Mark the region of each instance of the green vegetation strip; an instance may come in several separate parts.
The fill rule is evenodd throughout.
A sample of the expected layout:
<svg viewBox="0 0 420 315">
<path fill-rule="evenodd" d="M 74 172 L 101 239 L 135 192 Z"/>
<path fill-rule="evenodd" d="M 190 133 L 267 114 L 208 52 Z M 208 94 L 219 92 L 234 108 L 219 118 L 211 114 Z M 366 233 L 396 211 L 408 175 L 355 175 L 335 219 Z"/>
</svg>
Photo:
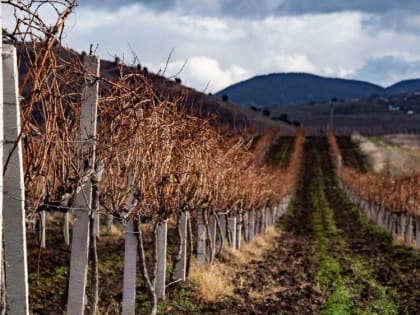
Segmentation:
<svg viewBox="0 0 420 315">
<path fill-rule="evenodd" d="M 289 148 L 289 144 L 287 143 L 283 143 L 280 148 L 280 150 L 278 150 L 274 157 L 274 160 L 277 166 L 281 167 L 281 166 L 285 165 L 288 158 Z"/>
<path fill-rule="evenodd" d="M 320 269 L 317 275 L 322 290 L 330 296 L 321 309 L 321 313 L 326 315 L 333 314 L 337 315 L 344 314 L 398 314 L 398 308 L 392 301 L 389 295 L 394 295 L 393 292 L 389 292 L 373 278 L 373 271 L 369 267 L 368 262 L 360 258 L 352 256 L 349 250 L 341 231 L 338 229 L 334 219 L 334 212 L 329 206 L 324 193 L 325 190 L 322 171 L 318 166 L 315 171 L 314 185 L 311 190 L 311 200 L 314 209 L 313 220 L 314 231 L 317 242 L 317 251 L 320 261 Z M 319 166 L 319 156 L 317 156 L 316 163 Z"/>
<path fill-rule="evenodd" d="M 318 242 L 317 247 L 317 252 L 320 258 L 320 268 L 317 277 L 321 285 L 321 289 L 329 295 L 328 299 L 322 310 L 322 314 L 350 314 L 352 307 L 352 299 L 348 288 L 346 279 L 341 276 L 342 271 L 339 261 L 332 255 L 330 250 L 331 244 L 331 239 L 338 237 L 337 231 L 332 212 L 327 206 L 323 190 L 323 186 L 321 170 L 317 167 L 316 172 L 316 189 L 311 192 L 311 201 L 314 207 L 313 222 L 315 236 Z"/>
</svg>

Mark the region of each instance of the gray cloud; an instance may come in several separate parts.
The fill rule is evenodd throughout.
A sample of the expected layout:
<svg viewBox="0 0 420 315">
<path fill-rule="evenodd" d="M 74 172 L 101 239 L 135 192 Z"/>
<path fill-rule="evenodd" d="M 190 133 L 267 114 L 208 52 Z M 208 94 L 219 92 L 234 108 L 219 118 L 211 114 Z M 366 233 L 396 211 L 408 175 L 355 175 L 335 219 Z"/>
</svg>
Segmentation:
<svg viewBox="0 0 420 315">
<path fill-rule="evenodd" d="M 154 9 L 158 11 L 165 10 L 169 10 L 173 8 L 177 1 L 178 0 L 151 0 L 153 1 L 145 0 L 117 0 L 119 1 L 113 0 L 79 0 L 78 3 L 80 7 L 100 8 L 104 8 L 108 9 L 110 8 L 114 9 L 119 8 L 123 6 L 127 6 L 137 4 L 141 4 L 150 8 Z"/>
<path fill-rule="evenodd" d="M 420 30 L 420 11 L 407 12 L 400 10 L 395 10 L 393 11 L 385 12 L 382 14 L 368 15 L 364 17 L 363 22 L 363 27 L 369 32 L 374 34 L 383 31 L 384 29 L 398 32 L 403 33 L 418 33 Z"/>
<path fill-rule="evenodd" d="M 353 77 L 381 84 L 390 84 L 405 78 L 420 76 L 418 65 L 410 61 L 419 59 L 416 52 L 420 51 L 419 32 L 410 31 L 420 27 L 420 15 L 415 16 L 417 11 L 410 12 L 396 9 L 396 2 L 387 0 L 388 6 L 374 8 L 357 0 L 359 9 L 382 12 L 377 14 L 349 10 L 349 4 L 338 13 L 340 1 L 330 1 L 329 7 L 316 1 L 316 6 L 310 7 L 315 1 L 293 0 L 300 2 L 301 8 L 287 0 L 243 0 L 240 7 L 236 0 L 217 0 L 129 1 L 107 1 L 89 0 L 79 6 L 66 38 L 68 45 L 78 50 L 86 50 L 90 43 L 99 43 L 98 55 L 109 59 L 115 52 L 130 63 L 132 59 L 128 46 L 129 42 L 145 67 L 156 71 L 166 59 L 170 50 L 176 48 L 168 69 L 169 75 L 177 72 L 187 58 L 189 62 L 181 75 L 183 82 L 200 90 L 210 81 L 209 91 L 213 92 L 233 83 L 254 75 L 273 72 L 309 72 L 325 76 Z M 309 14 L 268 14 L 270 13 L 296 11 Z M 310 10 L 319 14 L 310 14 L 304 10 Z M 231 15 L 219 13 L 229 11 Z M 333 13 L 320 13 L 325 10 Z"/>
<path fill-rule="evenodd" d="M 93 7 L 116 8 L 127 5 L 140 4 L 156 11 L 160 11 L 176 10 L 185 13 L 215 16 L 254 17 L 264 17 L 270 15 L 292 15 L 306 14 L 327 13 L 349 11 L 357 11 L 367 13 L 381 14 L 394 11 L 416 12 L 420 11 L 420 1 L 416 0 L 350 0 L 324 0 L 320 1 L 308 0 L 202 0 L 198 1 L 194 0 L 122 0 L 118 1 L 112 0 L 80 0 L 80 6 L 87 7 Z"/>
<path fill-rule="evenodd" d="M 397 0 L 338 0 L 316 1 L 310 0 L 287 0 L 284 4 L 279 7 L 280 12 L 293 13 L 326 13 L 348 11 L 358 11 L 368 13 L 383 13 L 398 10 L 410 11 L 412 10 L 420 10 L 420 2 L 417 0 L 403 0 L 405 1 Z"/>
<path fill-rule="evenodd" d="M 381 84 L 385 87 L 393 84 L 400 80 L 416 78 L 420 77 L 420 61 L 407 61 L 401 58 L 390 56 L 386 56 L 379 58 L 374 58 L 367 60 L 364 66 L 355 74 L 355 78 L 366 80 L 372 82 Z"/>
</svg>

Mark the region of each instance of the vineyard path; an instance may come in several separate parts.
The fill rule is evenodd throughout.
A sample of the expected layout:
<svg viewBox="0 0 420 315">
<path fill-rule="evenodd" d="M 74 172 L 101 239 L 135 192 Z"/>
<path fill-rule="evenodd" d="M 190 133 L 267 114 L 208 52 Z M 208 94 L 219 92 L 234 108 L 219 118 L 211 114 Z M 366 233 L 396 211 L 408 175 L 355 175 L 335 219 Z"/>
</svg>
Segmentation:
<svg viewBox="0 0 420 315">
<path fill-rule="evenodd" d="M 277 224 L 280 233 L 273 248 L 266 252 L 262 260 L 252 261 L 234 278 L 235 296 L 224 298 L 210 305 L 204 305 L 198 308 L 199 313 L 240 314 L 420 314 L 420 274 L 417 270 L 420 266 L 420 256 L 416 251 L 392 244 L 390 234 L 377 227 L 360 214 L 358 208 L 349 201 L 339 187 L 330 156 L 327 139 L 323 137 L 307 137 L 304 147 L 304 154 L 301 174 L 295 195 L 287 214 Z"/>
</svg>

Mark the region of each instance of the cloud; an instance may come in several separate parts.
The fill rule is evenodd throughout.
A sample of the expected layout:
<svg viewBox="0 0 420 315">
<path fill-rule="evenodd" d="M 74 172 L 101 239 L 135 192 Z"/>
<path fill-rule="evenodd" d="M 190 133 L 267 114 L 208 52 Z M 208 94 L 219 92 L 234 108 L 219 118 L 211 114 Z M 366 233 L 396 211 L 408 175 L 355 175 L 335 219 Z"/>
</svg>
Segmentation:
<svg viewBox="0 0 420 315">
<path fill-rule="evenodd" d="M 349 11 L 355 11 L 367 13 L 382 13 L 397 10 L 411 11 L 420 9 L 420 2 L 416 0 L 367 0 L 326 0 L 322 1 L 304 0 L 287 0 L 279 7 L 279 11 L 285 13 L 303 14 L 306 13 L 327 13 Z"/>
<path fill-rule="evenodd" d="M 380 58 L 375 58 L 367 60 L 363 67 L 357 71 L 354 77 L 357 78 L 362 79 L 381 84 L 386 87 L 404 79 L 420 78 L 420 60 L 415 60 L 411 61 L 401 58 L 393 56 L 385 56 Z"/>
<path fill-rule="evenodd" d="M 243 68 L 237 65 L 232 65 L 227 68 L 222 68 L 217 60 L 203 56 L 198 56 L 189 59 L 183 69 L 184 61 L 175 61 L 168 64 L 166 75 L 171 76 L 177 73 L 182 69 L 182 71 L 179 75 L 184 84 L 192 84 L 200 91 L 204 90 L 207 86 L 209 91 L 218 91 L 235 82 L 243 80 L 249 77 L 249 72 Z M 164 64 L 160 64 L 160 68 L 164 68 Z"/>
<path fill-rule="evenodd" d="M 417 0 L 350 0 L 325 0 L 321 1 L 305 0 L 209 0 L 195 1 L 197 0 L 122 0 L 118 1 L 112 0 L 90 0 L 88 1 L 80 1 L 80 6 L 95 8 L 99 7 L 116 8 L 138 4 L 159 12 L 168 11 L 175 11 L 185 14 L 189 14 L 211 16 L 233 16 L 238 18 L 249 17 L 258 17 L 263 18 L 267 16 L 277 15 L 291 15 L 327 13 L 350 11 L 355 11 L 367 13 L 384 13 L 394 11 L 416 12 L 420 10 L 420 2 Z"/>
<path fill-rule="evenodd" d="M 78 3 L 81 8 L 99 8 L 116 9 L 120 8 L 124 6 L 129 6 L 139 4 L 147 7 L 154 10 L 162 11 L 166 10 L 170 10 L 174 8 L 178 1 L 176 0 L 152 0 L 154 1 L 146 0 L 117 0 L 119 1 L 113 0 L 82 0 L 78 2 Z"/>
<path fill-rule="evenodd" d="M 409 13 L 399 10 L 395 11 L 387 12 L 382 14 L 372 15 L 366 16 L 363 21 L 363 25 L 365 29 L 369 32 L 373 34 L 380 32 L 386 29 L 401 33 L 420 33 L 420 14 L 415 11 Z"/>
<path fill-rule="evenodd" d="M 99 7 L 93 11 L 90 7 L 81 5 L 68 25 L 72 26 L 67 33 L 66 44 L 78 50 L 87 50 L 90 43 L 99 43 L 98 53 L 105 59 L 110 59 L 116 53 L 130 63 L 132 59 L 128 44 L 134 49 L 141 63 L 156 72 L 174 47 L 175 49 L 170 66 L 173 74 L 186 58 L 190 60 L 181 77 L 183 82 L 201 91 L 210 80 L 209 92 L 216 92 L 219 88 L 254 75 L 277 72 L 310 72 L 321 75 L 343 77 L 365 76 L 377 80 L 381 77 L 369 76 L 367 71 L 377 71 L 371 67 L 363 72 L 359 71 L 370 60 L 380 59 L 385 56 L 393 56 L 408 61 L 417 60 L 416 52 L 420 50 L 420 40 L 417 32 L 401 32 L 396 28 L 369 27 L 366 21 L 374 21 L 379 15 L 353 11 L 292 15 L 270 15 L 259 18 L 209 15 L 198 15 L 177 10 L 167 11 L 160 11 L 139 1 L 130 5 L 125 1 L 126 5 L 114 9 Z M 229 4 L 235 6 L 236 1 L 209 1 L 200 2 L 203 10 L 221 10 Z M 262 8 L 275 8 L 288 0 L 263 1 Z M 407 23 L 415 27 L 419 23 L 414 19 L 407 19 Z M 251 8 L 255 6 L 256 1 L 251 0 L 243 2 Z M 198 7 L 197 1 L 191 1 L 191 7 Z M 175 1 L 173 6 L 179 6 L 180 1 Z"/>
</svg>

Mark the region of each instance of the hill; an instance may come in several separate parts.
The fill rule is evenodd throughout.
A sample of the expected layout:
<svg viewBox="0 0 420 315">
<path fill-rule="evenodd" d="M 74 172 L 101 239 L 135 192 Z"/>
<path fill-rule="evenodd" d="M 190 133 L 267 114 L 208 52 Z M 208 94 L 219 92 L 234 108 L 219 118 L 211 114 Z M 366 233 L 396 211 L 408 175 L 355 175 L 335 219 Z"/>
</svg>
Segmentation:
<svg viewBox="0 0 420 315">
<path fill-rule="evenodd" d="M 140 65 L 131 66 L 122 64 L 117 57 L 115 61 L 101 60 L 100 65 L 100 76 L 110 81 L 117 81 L 122 73 L 136 73 L 141 75 L 144 79 L 144 83 L 152 87 L 156 96 L 163 99 L 174 100 L 193 114 L 202 117 L 209 117 L 211 120 L 219 129 L 227 131 L 238 130 L 254 132 L 264 131 L 273 127 L 280 127 L 290 128 L 278 122 L 275 122 L 247 108 L 224 101 L 218 97 L 200 92 L 183 85 L 180 79 L 176 78 L 167 78 L 163 75 L 158 73 L 154 73 L 147 68 Z M 19 46 L 18 54 L 19 62 L 19 77 L 22 81 L 27 71 L 27 57 L 24 51 L 33 49 L 29 46 Z M 83 54 L 79 54 L 73 50 L 59 47 L 57 49 L 60 56 L 63 60 L 71 60 L 74 56 L 81 59 Z M 30 91 L 29 86 L 22 92 L 22 96 L 29 99 L 29 95 Z M 100 86 L 101 92 L 105 91 L 108 85 L 105 81 L 101 81 Z M 34 115 L 37 121 L 41 121 L 35 110 Z"/>
<path fill-rule="evenodd" d="M 414 79 L 410 80 L 407 80 L 401 81 L 386 88 L 386 93 L 390 95 L 394 94 L 415 93 L 420 91 L 420 79 Z"/>
<path fill-rule="evenodd" d="M 406 94 L 398 94 L 387 96 L 374 96 L 352 100 L 332 102 L 321 102 L 313 104 L 287 106 L 272 108 L 270 112 L 271 119 L 281 119 L 292 122 L 297 121 L 306 127 L 323 128 L 330 125 L 332 105 L 334 110 L 333 121 L 334 128 L 342 128 L 350 130 L 356 129 L 363 132 L 374 133 L 415 132 L 420 133 L 420 128 L 419 124 L 420 118 L 420 93 L 408 93 Z M 393 109 L 389 108 L 392 103 Z"/>
<path fill-rule="evenodd" d="M 349 100 L 357 98 L 366 98 L 373 95 L 388 95 L 404 93 L 412 93 L 420 90 L 420 80 L 409 80 L 400 82 L 386 88 L 367 82 L 355 80 L 322 77 L 310 74 L 302 73 L 280 73 L 257 76 L 230 86 L 222 90 L 216 94 L 220 97 L 226 95 L 230 101 L 248 106 L 263 107 L 271 107 L 306 104 L 324 102 L 331 100 Z"/>
<path fill-rule="evenodd" d="M 169 79 L 160 74 L 153 73 L 145 67 L 135 67 L 125 66 L 125 71 L 139 73 L 143 75 L 146 81 L 154 90 L 157 96 L 176 100 L 180 100 L 182 104 L 196 115 L 203 117 L 211 117 L 214 122 L 220 128 L 225 130 L 230 129 L 245 129 L 260 132 L 275 127 L 291 129 L 280 122 L 275 122 L 245 107 L 229 102 L 221 100 L 219 97 L 201 92 L 185 86 L 182 84 L 181 80 L 177 78 Z M 101 62 L 101 75 L 112 80 L 117 79 L 120 72 L 119 65 L 114 62 L 103 60 Z"/>
</svg>

